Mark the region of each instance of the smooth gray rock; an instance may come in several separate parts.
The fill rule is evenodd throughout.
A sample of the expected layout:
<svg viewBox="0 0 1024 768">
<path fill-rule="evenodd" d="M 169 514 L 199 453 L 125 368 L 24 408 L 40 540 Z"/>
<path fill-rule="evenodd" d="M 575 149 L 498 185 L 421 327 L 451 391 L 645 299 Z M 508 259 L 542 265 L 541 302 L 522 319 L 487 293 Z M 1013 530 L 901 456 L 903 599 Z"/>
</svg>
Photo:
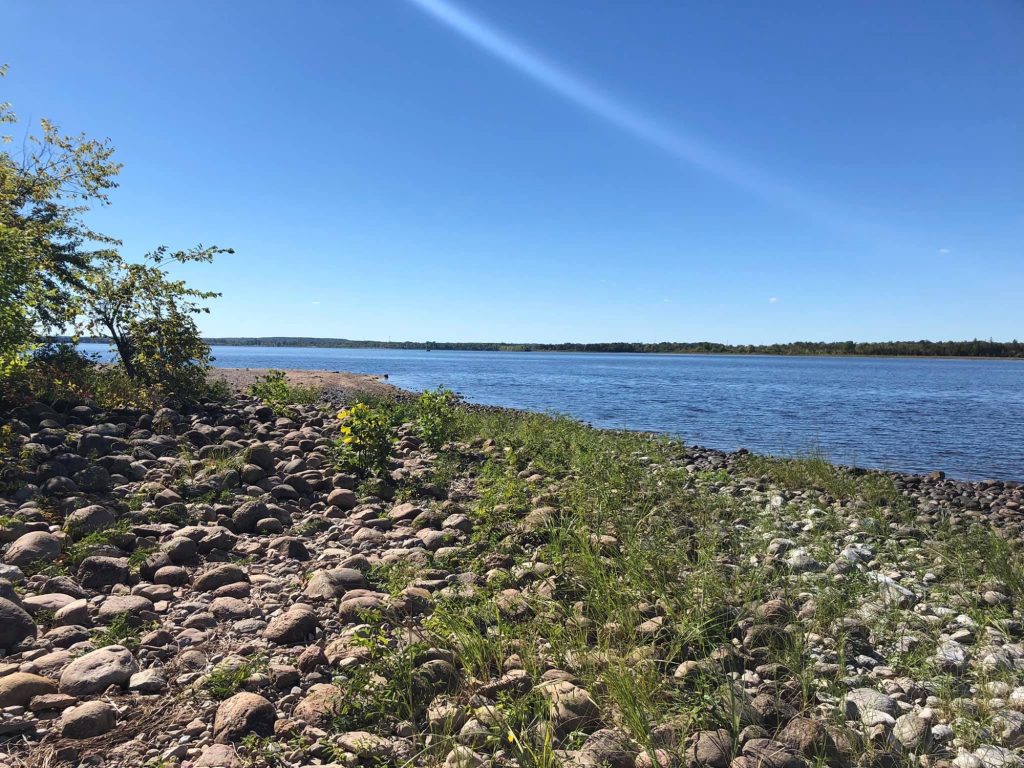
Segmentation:
<svg viewBox="0 0 1024 768">
<path fill-rule="evenodd" d="M 59 683 L 60 692 L 78 696 L 86 696 L 102 692 L 111 685 L 126 686 L 132 675 L 139 671 L 138 663 L 127 648 L 115 645 L 106 647 L 86 654 L 72 661 L 62 672 Z"/>
<path fill-rule="evenodd" d="M 27 638 L 35 638 L 37 631 L 36 624 L 28 613 L 19 606 L 7 599 L 0 598 L 0 649 L 10 650 Z"/>
<path fill-rule="evenodd" d="M 62 539 L 50 533 L 41 531 L 33 531 L 20 537 L 10 545 L 4 555 L 4 562 L 10 565 L 21 567 L 40 561 L 51 561 L 58 558 L 62 550 Z"/>
<path fill-rule="evenodd" d="M 61 736 L 72 739 L 82 739 L 102 735 L 113 729 L 117 720 L 117 713 L 113 706 L 103 701 L 90 701 L 68 709 L 63 712 L 60 720 Z"/>
</svg>

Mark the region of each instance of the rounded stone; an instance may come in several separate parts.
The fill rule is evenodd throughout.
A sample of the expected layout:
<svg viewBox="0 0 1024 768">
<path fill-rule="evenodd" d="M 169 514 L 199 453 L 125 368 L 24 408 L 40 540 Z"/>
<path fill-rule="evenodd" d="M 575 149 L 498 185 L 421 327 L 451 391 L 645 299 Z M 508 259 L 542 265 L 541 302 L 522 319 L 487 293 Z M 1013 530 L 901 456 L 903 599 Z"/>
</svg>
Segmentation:
<svg viewBox="0 0 1024 768">
<path fill-rule="evenodd" d="M 0 648 L 10 650 L 27 638 L 35 638 L 37 631 L 36 626 L 32 618 L 24 609 L 7 599 L 0 597 Z"/>
<path fill-rule="evenodd" d="M 249 734 L 255 734 L 259 736 L 272 736 L 277 715 L 273 704 L 264 697 L 254 693 L 244 692 L 234 695 L 220 704 L 215 715 L 213 731 L 215 741 L 219 743 L 228 743 L 237 741 Z"/>
<path fill-rule="evenodd" d="M 111 511 L 100 505 L 90 505 L 74 511 L 68 515 L 65 521 L 65 528 L 69 531 L 73 531 L 76 536 L 86 533 L 97 531 L 112 526 L 115 522 L 115 516 Z"/>
<path fill-rule="evenodd" d="M 64 711 L 60 719 L 61 735 L 71 739 L 83 739 L 105 734 L 114 728 L 117 718 L 117 713 L 113 706 L 103 701 L 91 701 Z"/>
<path fill-rule="evenodd" d="M 16 672 L 0 678 L 0 707 L 21 706 L 27 706 L 30 700 L 35 696 L 53 694 L 57 693 L 57 684 L 49 678 L 39 675 L 21 672 Z"/>
<path fill-rule="evenodd" d="M 50 533 L 42 531 L 34 531 L 23 535 L 11 544 L 4 555 L 4 563 L 20 567 L 28 565 L 41 560 L 50 561 L 57 559 L 62 552 L 62 539 Z"/>
<path fill-rule="evenodd" d="M 281 645 L 292 645 L 304 642 L 306 638 L 314 633 L 319 625 L 317 615 L 313 609 L 303 604 L 295 604 L 284 613 L 272 618 L 264 632 L 264 638 Z"/>
<path fill-rule="evenodd" d="M 60 692 L 78 696 L 85 696 L 102 692 L 112 685 L 124 687 L 139 669 L 138 663 L 127 648 L 115 645 L 93 651 L 73 660 L 62 672 L 59 683 Z"/>
</svg>

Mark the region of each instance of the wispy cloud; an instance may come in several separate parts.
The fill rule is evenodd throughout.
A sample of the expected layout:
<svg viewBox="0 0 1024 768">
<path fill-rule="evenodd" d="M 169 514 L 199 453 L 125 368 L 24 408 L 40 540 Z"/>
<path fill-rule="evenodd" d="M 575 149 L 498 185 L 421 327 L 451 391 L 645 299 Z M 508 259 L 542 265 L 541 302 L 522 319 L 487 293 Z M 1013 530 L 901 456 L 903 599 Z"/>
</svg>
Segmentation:
<svg viewBox="0 0 1024 768">
<path fill-rule="evenodd" d="M 948 248 L 939 248 L 937 252 L 941 255 L 946 255 L 950 253 L 952 251 Z"/>
<path fill-rule="evenodd" d="M 318 300 L 316 300 L 311 302 L 313 306 L 314 305 L 319 305 L 322 303 Z"/>
<path fill-rule="evenodd" d="M 773 296 L 768 299 L 769 304 L 776 304 L 779 302 L 779 298 L 774 296 Z"/>
</svg>

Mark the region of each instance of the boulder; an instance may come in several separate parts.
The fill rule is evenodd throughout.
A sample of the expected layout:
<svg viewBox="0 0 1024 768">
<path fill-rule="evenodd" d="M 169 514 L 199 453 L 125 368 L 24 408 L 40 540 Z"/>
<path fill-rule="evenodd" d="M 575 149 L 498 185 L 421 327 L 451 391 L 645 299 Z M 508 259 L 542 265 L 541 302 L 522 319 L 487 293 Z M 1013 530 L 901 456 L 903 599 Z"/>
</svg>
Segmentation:
<svg viewBox="0 0 1024 768">
<path fill-rule="evenodd" d="M 55 613 L 76 600 L 73 596 L 57 593 L 47 593 L 27 597 L 22 600 L 22 607 L 34 617 L 41 611 L 51 613 Z"/>
<path fill-rule="evenodd" d="M 194 588 L 199 592 L 212 591 L 229 584 L 233 584 L 242 582 L 249 583 L 249 578 L 246 572 L 238 566 L 233 564 L 221 564 L 208 569 L 196 577 L 193 583 Z"/>
<path fill-rule="evenodd" d="M 154 602 L 140 595 L 115 595 L 105 599 L 98 609 L 97 618 L 102 623 L 108 623 L 123 615 L 130 626 L 139 626 L 146 621 L 157 618 L 154 612 Z"/>
<path fill-rule="evenodd" d="M 72 479 L 81 491 L 100 493 L 109 490 L 114 486 L 110 474 L 103 466 L 97 465 L 90 465 L 74 474 Z"/>
<path fill-rule="evenodd" d="M 254 532 L 259 521 L 274 516 L 265 502 L 259 501 L 247 501 L 238 507 L 232 515 L 232 521 L 235 527 L 238 532 Z"/>
<path fill-rule="evenodd" d="M 110 510 L 100 505 L 90 505 L 74 511 L 68 515 L 65 521 L 65 530 L 72 531 L 77 536 L 104 529 L 114 525 L 116 518 Z"/>
<path fill-rule="evenodd" d="M 245 460 L 250 463 L 266 471 L 272 471 L 274 468 L 274 457 L 270 447 L 265 444 L 254 444 L 247 449 L 245 453 Z"/>
<path fill-rule="evenodd" d="M 309 606 L 300 603 L 294 605 L 285 612 L 271 619 L 264 633 L 264 638 L 281 645 L 295 645 L 303 642 L 319 628 L 319 620 L 314 610 Z"/>
<path fill-rule="evenodd" d="M 177 565 L 192 563 L 199 553 L 199 548 L 198 543 L 191 539 L 183 536 L 174 536 L 162 544 L 160 548 L 168 557 L 172 564 Z"/>
<path fill-rule="evenodd" d="M 113 706 L 103 701 L 91 701 L 65 710 L 60 719 L 61 735 L 66 738 L 75 739 L 82 739 L 98 736 L 106 733 L 113 729 L 117 720 L 117 713 Z"/>
<path fill-rule="evenodd" d="M 590 693 L 567 680 L 561 680 L 543 685 L 542 691 L 549 697 L 549 711 L 552 724 L 559 735 L 564 735 L 576 730 L 589 731 L 597 730 L 602 721 L 600 710 Z"/>
<path fill-rule="evenodd" d="M 40 561 L 53 561 L 60 556 L 62 549 L 62 539 L 50 533 L 42 531 L 35 531 L 24 534 L 10 545 L 4 555 L 4 562 L 10 565 L 21 567 Z"/>
<path fill-rule="evenodd" d="M 307 561 L 311 559 L 310 553 L 305 545 L 299 538 L 292 536 L 283 536 L 273 539 L 268 546 L 268 551 L 273 552 L 284 558 L 302 561 Z"/>
<path fill-rule="evenodd" d="M 195 768 L 242 768 L 246 765 L 239 757 L 233 746 L 228 744 L 210 744 L 204 748 L 194 764 Z"/>
<path fill-rule="evenodd" d="M 127 558 L 119 558 L 97 555 L 86 557 L 79 566 L 78 581 L 82 586 L 92 590 L 101 591 L 120 584 L 129 584 L 131 580 L 131 573 Z"/>
<path fill-rule="evenodd" d="M 154 694 L 162 692 L 167 688 L 167 683 L 157 669 L 145 669 L 132 675 L 129 681 L 128 689 L 131 691 L 142 694 Z"/>
<path fill-rule="evenodd" d="M 57 684 L 49 678 L 34 674 L 19 672 L 0 677 L 0 707 L 19 706 L 27 706 L 33 697 L 57 693 Z"/>
<path fill-rule="evenodd" d="M 216 712 L 213 730 L 214 740 L 219 743 L 228 743 L 237 741 L 249 734 L 255 734 L 261 736 L 272 736 L 274 729 L 274 724 L 277 718 L 276 711 L 272 703 L 262 696 L 254 693 L 243 692 L 234 695 L 221 703 Z"/>
<path fill-rule="evenodd" d="M 346 751 L 356 755 L 371 764 L 386 764 L 394 751 L 392 743 L 387 739 L 375 734 L 365 731 L 351 731 L 337 735 L 337 743 Z"/>
<path fill-rule="evenodd" d="M 926 748 L 929 742 L 931 733 L 929 723 L 917 715 L 910 712 L 897 718 L 892 733 L 893 738 L 905 749 L 912 752 Z"/>
<path fill-rule="evenodd" d="M 124 687 L 139 669 L 138 663 L 127 648 L 115 645 L 93 651 L 73 660 L 62 672 L 59 683 L 60 692 L 78 696 L 86 696 L 102 692 L 112 685 Z"/>
<path fill-rule="evenodd" d="M 343 699 L 344 693 L 338 686 L 324 683 L 318 683 L 311 686 L 305 696 L 296 706 L 292 716 L 314 727 L 323 728 L 329 724 Z"/>
<path fill-rule="evenodd" d="M 801 716 L 797 716 L 791 719 L 776 737 L 778 741 L 792 748 L 806 757 L 812 758 L 822 756 L 833 762 L 838 759 L 838 750 L 824 722 Z"/>
<path fill-rule="evenodd" d="M 577 761 L 584 768 L 634 768 L 636 755 L 639 751 L 638 745 L 632 743 L 626 734 L 612 729 L 601 729 L 588 736 L 580 749 Z"/>
<path fill-rule="evenodd" d="M 9 651 L 27 638 L 35 638 L 37 631 L 36 626 L 32 618 L 24 609 L 7 599 L 0 598 L 0 648 Z"/>
<path fill-rule="evenodd" d="M 327 498 L 328 505 L 344 510 L 352 510 L 357 504 L 357 498 L 355 493 L 351 490 L 340 488 L 335 488 L 329 494 Z"/>
<path fill-rule="evenodd" d="M 56 626 L 88 626 L 92 623 L 89 611 L 89 601 L 84 598 L 79 598 L 67 604 L 54 613 L 53 624 Z"/>
<path fill-rule="evenodd" d="M 687 768 L 729 768 L 732 758 L 733 743 L 728 731 L 724 729 L 699 731 L 694 735 L 686 749 L 684 758 Z"/>
<path fill-rule="evenodd" d="M 845 699 L 846 714 L 847 720 L 855 720 L 862 719 L 871 711 L 879 711 L 891 716 L 895 716 L 897 709 L 897 704 L 892 698 L 885 694 L 870 688 L 859 688 L 848 693 Z"/>
<path fill-rule="evenodd" d="M 447 755 L 444 762 L 444 768 L 481 768 L 489 762 L 483 755 L 466 746 L 456 745 Z"/>
<path fill-rule="evenodd" d="M 748 763 L 759 768 L 805 768 L 807 764 L 803 757 L 779 742 L 764 738 L 748 740 L 743 746 L 742 752 Z"/>
<path fill-rule="evenodd" d="M 77 598 L 86 598 L 90 594 L 85 590 L 71 577 L 62 575 L 48 578 L 39 590 L 40 593 L 58 593 L 68 595 Z"/>
<path fill-rule="evenodd" d="M 310 578 L 302 594 L 310 597 L 324 599 L 333 599 L 342 597 L 346 592 L 355 589 L 365 589 L 368 585 L 364 575 L 360 571 L 350 568 L 335 568 L 335 569 L 315 571 Z"/>
</svg>

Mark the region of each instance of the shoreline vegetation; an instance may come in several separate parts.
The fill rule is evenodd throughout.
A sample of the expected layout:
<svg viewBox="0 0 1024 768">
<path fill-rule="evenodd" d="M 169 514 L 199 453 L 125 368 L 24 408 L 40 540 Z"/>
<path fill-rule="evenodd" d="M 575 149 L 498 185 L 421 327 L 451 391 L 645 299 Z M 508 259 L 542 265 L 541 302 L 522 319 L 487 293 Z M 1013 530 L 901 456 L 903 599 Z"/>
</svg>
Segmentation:
<svg viewBox="0 0 1024 768">
<path fill-rule="evenodd" d="M 1024 765 L 1024 611 L 1024 487 L 1014 482 L 970 482 L 837 467 L 818 457 L 784 459 L 696 448 L 656 434 L 599 430 L 565 417 L 465 404 L 444 390 L 413 393 L 342 373 L 242 371 L 202 399 L 174 406 L 108 408 L 67 399 L 23 404 L 2 416 L 6 438 L 0 496 L 4 673 L 0 678 L 7 764 L 28 768 L 99 759 L 109 768 L 380 766 L 446 768 L 634 768 L 1017 767 Z"/>
<path fill-rule="evenodd" d="M 373 379 L 341 373 L 215 370 L 195 320 L 215 294 L 173 278 L 176 263 L 207 263 L 230 248 L 156 249 L 140 260 L 122 257 L 117 239 L 94 232 L 82 219 L 90 205 L 104 205 L 119 169 L 108 143 L 63 134 L 47 120 L 24 154 L 0 153 L 0 645 L 0 768 L 102 765 L 106 768 L 833 768 L 1024 768 L 1024 489 L 1019 482 L 971 482 L 836 467 L 819 457 L 783 459 L 694 448 L 657 434 L 596 429 L 569 418 L 469 405 L 445 390 L 405 393 Z M 42 343 L 42 337 L 71 333 L 113 339 L 118 362 L 100 365 L 70 344 Z M 944 351 L 965 355 L 1021 353 L 1019 346 L 976 341 Z M 618 345 L 580 345 L 580 351 L 687 351 Z M 0 124 L 16 122 L 8 105 L 0 103 Z"/>
<path fill-rule="evenodd" d="M 733 345 L 710 342 L 665 342 L 653 343 L 631 342 L 542 344 L 538 343 L 510 343 L 379 341 L 308 337 L 205 337 L 204 342 L 212 346 L 229 346 L 367 349 L 384 349 L 464 351 L 616 353 L 647 354 L 708 354 L 737 355 L 923 357 L 1024 359 L 1024 341 L 996 342 L 991 340 L 860 342 L 797 342 L 763 345 Z M 109 339 L 102 337 L 87 337 L 79 340 L 85 343 L 110 343 Z"/>
</svg>

